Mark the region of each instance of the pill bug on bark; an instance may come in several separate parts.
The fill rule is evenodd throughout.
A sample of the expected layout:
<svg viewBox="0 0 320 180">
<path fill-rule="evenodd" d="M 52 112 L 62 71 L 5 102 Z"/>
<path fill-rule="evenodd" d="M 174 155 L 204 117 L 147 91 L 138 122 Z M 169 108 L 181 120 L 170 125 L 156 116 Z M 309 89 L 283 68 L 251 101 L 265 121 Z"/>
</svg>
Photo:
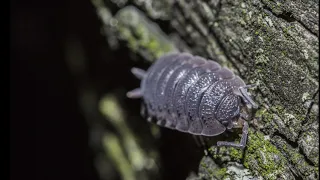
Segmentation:
<svg viewBox="0 0 320 180">
<path fill-rule="evenodd" d="M 198 56 L 194 56 L 188 53 L 172 53 L 161 57 L 146 71 L 136 68 L 132 68 L 132 73 L 141 80 L 140 88 L 135 89 L 127 93 L 127 97 L 132 98 L 143 98 L 148 118 L 148 119 L 155 118 L 158 125 L 195 135 L 208 136 L 215 136 L 220 134 L 228 129 L 232 129 L 240 117 L 246 120 L 246 115 L 240 113 L 241 107 L 253 108 L 257 108 L 256 103 L 252 100 L 247 91 L 253 85 L 246 85 L 243 80 L 228 69 L 220 66 L 218 63 Z M 217 146 L 230 146 L 238 148 L 245 148 L 248 131 L 248 123 L 244 120 L 242 137 L 239 144 L 233 142 L 219 141 Z"/>
</svg>

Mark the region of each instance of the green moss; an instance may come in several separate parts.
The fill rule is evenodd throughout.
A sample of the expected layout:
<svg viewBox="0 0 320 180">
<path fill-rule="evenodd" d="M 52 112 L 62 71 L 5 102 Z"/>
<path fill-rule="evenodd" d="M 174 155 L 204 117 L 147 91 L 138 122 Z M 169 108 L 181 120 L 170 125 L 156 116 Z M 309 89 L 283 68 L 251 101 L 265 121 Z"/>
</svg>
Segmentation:
<svg viewBox="0 0 320 180">
<path fill-rule="evenodd" d="M 281 52 L 283 56 L 286 56 L 287 54 L 287 50 L 286 52 L 285 50 Z"/>
<path fill-rule="evenodd" d="M 299 121 L 300 122 L 304 121 L 305 117 L 303 114 L 297 114 L 289 113 L 283 106 L 279 105 L 275 105 L 270 108 L 273 112 L 274 113 L 278 115 L 285 120 L 282 121 L 291 121 L 293 123 L 295 123 L 290 120 L 293 119 L 294 117 L 294 119 Z"/>
<path fill-rule="evenodd" d="M 285 159 L 279 150 L 267 140 L 265 140 L 263 134 L 259 132 L 254 133 L 250 130 L 247 146 L 247 149 L 246 154 L 244 160 L 244 165 L 245 167 L 250 169 L 258 175 L 259 174 L 263 176 L 264 178 L 269 179 L 276 179 L 277 175 L 279 175 L 285 171 L 285 164 L 287 163 Z"/>
<path fill-rule="evenodd" d="M 262 54 L 256 57 L 256 59 L 255 64 L 258 65 L 258 64 L 263 65 L 267 65 L 269 62 L 269 58 L 266 56 Z"/>
<path fill-rule="evenodd" d="M 300 154 L 299 150 L 290 146 L 286 144 L 285 140 L 279 137 L 274 137 L 274 141 L 278 144 L 279 148 L 282 152 L 284 154 L 288 157 L 288 159 L 296 168 L 302 175 L 307 177 L 308 176 L 311 174 L 316 173 L 317 171 L 314 166 L 309 165 L 306 161 L 302 154 Z"/>
<path fill-rule="evenodd" d="M 206 162 L 205 164 L 202 160 L 200 164 L 203 168 L 207 168 Z"/>
<path fill-rule="evenodd" d="M 230 155 L 232 159 L 239 160 L 240 161 L 243 157 L 243 153 L 241 149 L 231 148 L 230 149 Z"/>
<path fill-rule="evenodd" d="M 227 168 L 220 168 L 219 170 L 215 172 L 216 176 L 219 177 L 224 177 L 227 171 Z"/>
<path fill-rule="evenodd" d="M 119 22 L 116 28 L 122 40 L 126 41 L 128 46 L 132 51 L 141 55 L 147 60 L 152 61 L 169 52 L 177 51 L 177 50 L 173 43 L 161 30 L 156 24 L 152 22 L 146 17 L 138 10 L 132 7 L 130 7 L 121 9 L 116 15 L 115 18 Z"/>
<path fill-rule="evenodd" d="M 207 170 L 212 178 L 213 177 L 214 177 L 213 173 L 214 174 L 213 172 L 215 172 L 211 169 L 207 169 Z"/>
<path fill-rule="evenodd" d="M 255 117 L 262 120 L 266 123 L 268 123 L 272 122 L 274 118 L 273 114 L 267 111 L 267 109 L 262 108 L 260 109 L 256 112 Z"/>
<path fill-rule="evenodd" d="M 282 120 L 284 123 L 289 125 L 295 129 L 299 128 L 300 124 L 300 122 L 304 121 L 305 116 L 298 114 L 293 114 L 288 112 L 285 108 L 280 105 L 276 105 L 269 108 L 271 110 L 269 110 L 262 108 L 257 111 L 255 115 L 255 117 L 256 117 L 266 123 L 269 123 L 275 120 L 275 115 L 281 118 L 281 122 Z"/>
<path fill-rule="evenodd" d="M 249 163 L 245 161 L 243 164 L 245 168 L 249 168 Z"/>
<path fill-rule="evenodd" d="M 145 30 L 143 26 L 139 25 L 137 26 L 136 27 L 135 32 L 138 38 L 143 38 L 143 36 L 145 32 Z"/>
<path fill-rule="evenodd" d="M 200 163 L 199 169 L 199 173 L 202 178 L 207 179 L 224 179 L 222 178 L 226 175 L 227 169 L 228 168 L 218 166 L 210 157 L 206 156 L 204 157 L 203 157 Z"/>
<path fill-rule="evenodd" d="M 285 36 L 288 37 L 290 36 L 290 30 L 296 26 L 289 26 L 283 29 L 283 31 Z"/>
</svg>

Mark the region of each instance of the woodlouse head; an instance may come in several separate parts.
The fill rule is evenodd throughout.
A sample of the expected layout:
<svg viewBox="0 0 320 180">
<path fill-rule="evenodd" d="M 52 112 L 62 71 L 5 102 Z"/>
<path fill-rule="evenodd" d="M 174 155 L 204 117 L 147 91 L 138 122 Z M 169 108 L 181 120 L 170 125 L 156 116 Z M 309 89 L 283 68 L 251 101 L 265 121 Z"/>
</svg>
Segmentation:
<svg viewBox="0 0 320 180">
<path fill-rule="evenodd" d="M 244 102 L 249 109 L 253 108 L 256 109 L 258 108 L 258 106 L 253 100 L 250 96 L 250 95 L 247 91 L 247 89 L 255 87 L 257 85 L 245 85 L 247 86 L 243 86 L 239 88 L 240 94 L 241 92 L 241 97 Z"/>
<path fill-rule="evenodd" d="M 247 90 L 256 86 L 257 85 L 244 85 L 246 86 L 241 86 L 233 93 L 237 94 L 240 99 L 240 107 L 239 112 L 239 116 L 244 120 L 248 121 L 252 120 L 248 114 L 250 114 L 249 112 L 253 109 L 257 109 L 258 107 L 258 106 L 253 100 Z M 240 111 L 244 111 L 242 112 L 240 112 Z"/>
</svg>

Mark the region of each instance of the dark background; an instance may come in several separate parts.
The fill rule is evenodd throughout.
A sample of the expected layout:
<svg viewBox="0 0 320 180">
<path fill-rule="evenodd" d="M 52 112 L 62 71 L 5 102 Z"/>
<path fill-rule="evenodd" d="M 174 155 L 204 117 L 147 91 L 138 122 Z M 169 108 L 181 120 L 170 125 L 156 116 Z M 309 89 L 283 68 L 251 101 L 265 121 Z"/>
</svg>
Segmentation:
<svg viewBox="0 0 320 180">
<path fill-rule="evenodd" d="M 102 38 L 98 36 L 100 25 L 90 1 L 79 0 L 59 1 L 45 1 L 37 0 L 29 1 L 15 0 L 10 3 L 10 54 L 11 58 L 10 63 L 10 157 L 10 173 L 11 179 L 23 179 L 28 178 L 39 179 L 98 179 L 97 173 L 93 166 L 92 154 L 88 146 L 88 130 L 85 120 L 78 107 L 77 102 L 76 86 L 72 79 L 65 60 L 65 46 L 68 36 L 74 36 L 84 43 L 87 56 L 94 59 L 101 59 L 104 55 L 100 53 L 96 53 L 104 42 Z"/>
<path fill-rule="evenodd" d="M 101 94 L 106 90 L 125 84 L 131 88 L 137 86 L 138 81 L 133 78 L 129 70 L 133 65 L 128 54 L 128 50 L 124 48 L 113 52 L 108 47 L 105 37 L 101 35 L 101 23 L 97 16 L 94 8 L 89 0 L 43 1 L 37 0 L 29 1 L 15 0 L 10 2 L 10 133 L 10 179 L 24 179 L 29 178 L 42 180 L 59 179 L 87 179 L 94 180 L 99 179 L 97 171 L 92 163 L 95 155 L 89 146 L 89 129 L 84 114 L 79 106 L 78 92 L 79 84 L 72 75 L 67 63 L 66 52 L 66 44 L 72 39 L 82 44 L 81 54 L 88 60 L 86 65 L 88 70 L 85 78 L 98 88 Z M 191 136 L 164 129 L 162 140 L 159 150 L 161 155 L 162 171 L 162 179 L 185 179 L 191 169 L 197 170 L 202 150 L 194 148 L 195 144 Z M 138 113 L 138 108 L 132 108 Z"/>
</svg>

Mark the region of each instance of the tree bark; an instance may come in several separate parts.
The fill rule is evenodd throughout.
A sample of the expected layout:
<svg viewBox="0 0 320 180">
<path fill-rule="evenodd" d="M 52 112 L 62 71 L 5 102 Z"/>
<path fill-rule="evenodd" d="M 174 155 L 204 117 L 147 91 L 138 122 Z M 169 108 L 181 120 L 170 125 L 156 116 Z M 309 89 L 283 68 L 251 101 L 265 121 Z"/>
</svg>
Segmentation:
<svg viewBox="0 0 320 180">
<path fill-rule="evenodd" d="M 244 151 L 232 148 L 222 148 L 218 150 L 214 144 L 210 147 L 209 151 L 212 156 L 204 156 L 199 164 L 199 171 L 197 175 L 189 176 L 188 179 L 232 179 L 236 178 L 279 179 L 318 179 L 319 153 L 319 124 L 318 107 L 319 87 L 318 80 L 319 37 L 318 20 L 319 2 L 310 0 L 303 1 L 257 0 L 242 1 L 238 0 L 215 0 L 211 1 L 197 0 L 179 0 L 175 1 L 165 0 L 161 1 L 155 0 L 110 1 L 92 0 L 98 16 L 103 23 L 104 29 L 110 48 L 115 49 L 125 45 L 133 55 L 137 55 L 150 64 L 163 54 L 174 51 L 187 51 L 214 60 L 231 69 L 249 84 L 255 84 L 259 85 L 252 92 L 255 101 L 259 104 L 259 108 L 254 117 L 258 125 L 250 127 L 247 146 Z"/>
</svg>

